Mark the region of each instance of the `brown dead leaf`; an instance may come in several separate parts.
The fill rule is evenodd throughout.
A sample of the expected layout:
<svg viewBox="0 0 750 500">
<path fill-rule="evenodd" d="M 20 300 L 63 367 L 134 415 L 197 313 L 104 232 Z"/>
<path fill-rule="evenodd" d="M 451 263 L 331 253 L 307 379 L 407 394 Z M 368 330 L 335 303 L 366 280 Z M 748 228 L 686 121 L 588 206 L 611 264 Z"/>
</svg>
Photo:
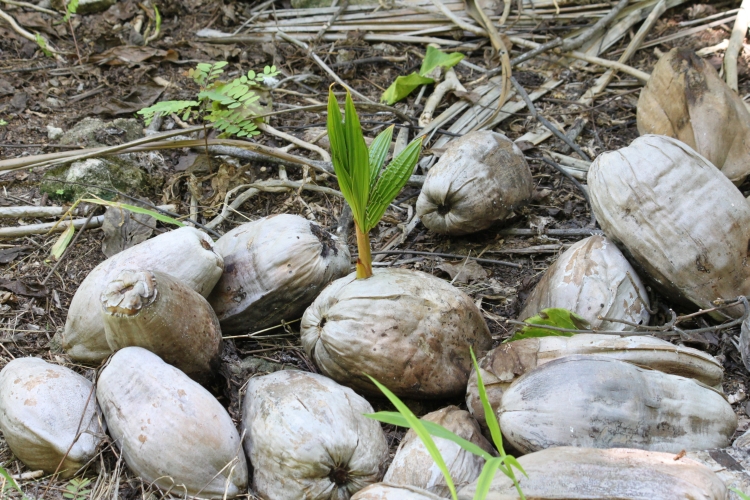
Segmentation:
<svg viewBox="0 0 750 500">
<path fill-rule="evenodd" d="M 89 59 L 90 62 L 101 65 L 106 64 L 111 66 L 140 64 L 147 61 L 151 62 L 176 61 L 180 58 L 177 51 L 170 49 L 166 51 L 152 47 L 145 47 L 128 45 L 113 47 L 99 54 L 92 55 Z"/>
<path fill-rule="evenodd" d="M 40 298 L 47 296 L 47 290 L 45 286 L 40 283 L 30 281 L 26 282 L 19 280 L 14 281 L 0 278 L 0 289 L 9 291 L 17 295 Z"/>
<path fill-rule="evenodd" d="M 435 267 L 447 273 L 455 283 L 466 284 L 487 278 L 488 274 L 486 270 L 478 263 L 474 260 L 469 259 L 468 261 L 462 261 L 454 263 L 445 262 Z"/>
<path fill-rule="evenodd" d="M 95 107 L 93 113 L 98 114 L 113 115 L 132 114 L 143 108 L 151 105 L 160 97 L 165 88 L 152 82 L 148 82 L 139 86 L 133 91 L 121 99 L 112 98 L 103 104 Z"/>
<path fill-rule="evenodd" d="M 17 246 L 0 250 L 0 264 L 7 264 L 11 262 L 17 258 L 31 251 L 34 248 L 30 246 Z"/>
<path fill-rule="evenodd" d="M 146 240 L 152 235 L 156 225 L 156 219 L 146 214 L 139 214 L 115 207 L 107 207 L 102 225 L 102 230 L 105 235 L 102 242 L 102 251 L 107 257 L 111 257 L 116 254 L 122 251 Z"/>
</svg>

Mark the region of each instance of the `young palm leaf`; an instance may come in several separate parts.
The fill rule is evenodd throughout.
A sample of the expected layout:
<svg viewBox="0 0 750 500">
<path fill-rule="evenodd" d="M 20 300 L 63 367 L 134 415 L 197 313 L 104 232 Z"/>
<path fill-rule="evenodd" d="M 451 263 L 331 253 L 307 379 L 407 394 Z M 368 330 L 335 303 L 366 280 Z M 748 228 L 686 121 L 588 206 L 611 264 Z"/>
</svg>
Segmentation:
<svg viewBox="0 0 750 500">
<path fill-rule="evenodd" d="M 350 94 L 347 92 L 343 118 L 337 100 L 331 87 L 329 92 L 327 127 L 331 146 L 332 160 L 342 194 L 352 209 L 358 245 L 357 279 L 372 277 L 372 264 L 369 236 L 369 231 L 376 226 L 387 208 L 409 179 L 417 162 L 421 150 L 422 138 L 418 138 L 413 141 L 382 170 L 383 164 L 387 156 L 394 128 L 390 127 L 378 135 L 369 148 L 366 146 L 357 114 Z"/>
</svg>

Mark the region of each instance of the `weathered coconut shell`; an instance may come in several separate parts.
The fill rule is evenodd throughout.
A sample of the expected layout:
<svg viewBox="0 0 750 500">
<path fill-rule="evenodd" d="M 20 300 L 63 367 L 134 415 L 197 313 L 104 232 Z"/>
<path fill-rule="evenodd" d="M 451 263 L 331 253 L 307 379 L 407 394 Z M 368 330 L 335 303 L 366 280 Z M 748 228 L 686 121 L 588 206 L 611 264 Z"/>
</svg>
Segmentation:
<svg viewBox="0 0 750 500">
<path fill-rule="evenodd" d="M 439 500 L 445 498 L 421 489 L 404 485 L 396 485 L 383 482 L 371 485 L 361 490 L 351 497 L 351 500 Z"/>
<path fill-rule="evenodd" d="M 301 323 L 301 339 L 306 352 L 325 375 L 362 393 L 383 395 L 364 374 L 372 376 L 399 396 L 417 398 L 445 398 L 464 394 L 472 364 L 469 347 L 480 357 L 491 347 L 491 336 L 480 311 L 469 296 L 443 280 L 422 272 L 392 268 L 375 270 L 373 277 L 357 280 L 353 274 L 336 281 L 326 288 L 304 314 Z"/>
<path fill-rule="evenodd" d="M 519 317 L 525 319 L 535 315 L 545 308 L 565 308 L 578 314 L 588 321 L 592 327 L 604 330 L 629 331 L 637 328 L 623 323 L 604 321 L 598 317 L 623 320 L 637 324 L 648 324 L 649 319 L 647 291 L 633 268 L 615 245 L 603 236 L 596 235 L 577 242 L 567 250 L 550 266 L 529 296 Z"/>
<path fill-rule="evenodd" d="M 733 183 L 740 184 L 750 171 L 750 115 L 741 97 L 722 80 L 712 66 L 689 49 L 676 48 L 661 56 L 647 83 L 640 93 L 636 114 L 638 131 L 641 135 L 648 134 L 666 135 L 678 139 L 692 148 L 721 170 Z"/>
<path fill-rule="evenodd" d="M 348 499 L 355 492 L 381 479 L 388 456 L 388 448 L 380 423 L 363 416 L 374 411 L 366 400 L 352 391 L 323 376 L 301 371 L 282 371 L 249 380 L 243 407 L 243 427 L 245 431 L 245 450 L 253 466 L 253 482 L 257 495 L 268 500 L 309 500 Z"/>
<path fill-rule="evenodd" d="M 116 352 L 100 374 L 96 391 L 96 396 L 104 414 L 111 434 L 129 468 L 146 482 L 171 491 L 175 495 L 193 495 L 204 498 L 231 498 L 247 492 L 248 473 L 239 435 L 228 413 L 209 392 L 176 368 L 163 362 L 157 355 L 139 347 L 127 347 Z"/>
<path fill-rule="evenodd" d="M 522 456 L 518 460 L 528 476 L 515 472 L 516 477 L 526 498 L 537 500 L 613 500 L 672 500 L 679 499 L 702 500 L 727 500 L 728 491 L 720 478 L 704 465 L 687 458 L 677 458 L 675 454 L 644 451 L 635 449 L 601 449 L 566 447 L 557 447 Z M 511 480 L 499 471 L 494 477 L 486 500 L 517 500 L 519 496 Z M 477 482 L 460 489 L 458 496 L 459 500 L 473 500 Z"/>
<path fill-rule="evenodd" d="M 654 337 L 644 336 L 619 337 L 599 334 L 578 334 L 571 337 L 561 337 L 557 336 L 525 339 L 503 344 L 487 353 L 478 363 L 489 402 L 494 410 L 498 409 L 503 394 L 517 378 L 540 365 L 565 356 L 590 354 L 604 356 L 670 374 L 695 379 L 720 391 L 724 367 L 712 356 L 700 350 L 674 344 Z M 467 389 L 466 399 L 467 407 L 482 427 L 486 428 L 485 414 L 478 392 L 476 372 L 472 369 Z"/>
<path fill-rule="evenodd" d="M 383 479 L 387 483 L 417 487 L 443 497 L 450 498 L 450 491 L 442 473 L 418 436 L 413 430 L 409 430 L 403 438 L 393 459 Z M 469 483 L 479 476 L 485 463 L 484 459 L 465 450 L 451 441 L 437 437 L 432 437 L 447 466 L 456 488 Z M 426 415 L 421 419 L 441 425 L 455 434 L 479 446 L 489 453 L 494 453 L 494 448 L 483 436 L 477 423 L 468 412 L 455 406 L 450 406 Z"/>
<path fill-rule="evenodd" d="M 221 275 L 223 268 L 223 259 L 212 250 L 213 246 L 212 240 L 204 233 L 190 227 L 183 227 L 160 235 L 123 251 L 104 261 L 92 270 L 80 285 L 71 302 L 64 330 L 62 342 L 63 347 L 73 360 L 95 364 L 101 362 L 112 352 L 107 342 L 102 315 L 97 312 L 100 296 L 110 282 L 124 269 L 147 269 L 166 273 L 181 281 L 205 297 L 208 295 Z"/>
<path fill-rule="evenodd" d="M 694 380 L 638 367 L 630 363 L 598 355 L 576 355 L 557 359 L 536 368 L 517 379 L 503 395 L 497 416 L 505 438 L 519 450 L 526 453 L 557 446 L 573 446 L 603 448 L 625 447 L 679 453 L 682 449 L 686 451 L 726 447 L 737 426 L 737 418 L 731 406 L 719 392 Z"/>
<path fill-rule="evenodd" d="M 47 475 L 59 470 L 63 478 L 73 475 L 96 455 L 98 446 L 104 436 L 104 426 L 97 406 L 92 383 L 68 368 L 46 362 L 42 359 L 29 357 L 12 360 L 0 372 L 0 428 L 8 445 L 16 457 L 32 470 L 43 470 Z M 80 428 L 81 434 L 76 437 Z"/>
<path fill-rule="evenodd" d="M 750 267 L 747 263 L 750 237 L 750 206 L 732 183 L 706 160 L 681 142 L 667 137 L 647 135 L 634 140 L 629 147 L 599 155 L 590 168 L 588 175 L 591 203 L 597 219 L 608 238 L 623 246 L 651 279 L 668 295 L 675 299 L 685 298 L 702 308 L 714 307 L 710 302 L 718 298 L 731 299 L 750 293 Z M 725 311 L 737 316 L 744 312 L 741 306 Z"/>
<path fill-rule="evenodd" d="M 733 443 L 733 446 L 728 448 L 720 449 L 697 451 L 686 453 L 686 458 L 693 460 L 705 466 L 714 472 L 723 482 L 727 488 L 735 488 L 745 492 L 750 492 L 750 457 L 745 450 L 737 449 Z M 727 498 L 731 500 L 742 500 L 742 498 L 734 492 L 731 492 Z"/>
<path fill-rule="evenodd" d="M 298 318 L 328 283 L 349 273 L 351 267 L 350 256 L 346 243 L 341 241 L 317 224 L 297 215 L 281 214 L 244 224 L 228 232 L 216 242 L 215 250 L 224 258 L 225 271 L 208 299 L 220 319 L 222 330 L 226 333 L 238 333 L 257 330 L 277 325 L 283 320 L 290 321 Z"/>
<path fill-rule="evenodd" d="M 101 297 L 102 314 L 104 319 L 106 337 L 109 347 L 114 351 L 131 346 L 142 347 L 158 355 L 166 362 L 176 367 L 195 380 L 202 382 L 209 380 L 212 371 L 218 368 L 221 345 L 221 332 L 218 320 L 206 299 L 182 282 L 167 274 L 156 271 L 139 271 L 125 270 L 109 283 Z"/>
<path fill-rule="evenodd" d="M 504 219 L 519 207 L 525 205 L 531 197 L 534 186 L 530 170 L 522 152 L 515 143 L 502 134 L 489 131 L 474 131 L 450 142 L 441 158 L 429 171 L 416 204 L 416 210 L 424 225 L 430 230 L 438 233 L 458 235 L 476 232 L 491 226 L 494 222 Z"/>
</svg>

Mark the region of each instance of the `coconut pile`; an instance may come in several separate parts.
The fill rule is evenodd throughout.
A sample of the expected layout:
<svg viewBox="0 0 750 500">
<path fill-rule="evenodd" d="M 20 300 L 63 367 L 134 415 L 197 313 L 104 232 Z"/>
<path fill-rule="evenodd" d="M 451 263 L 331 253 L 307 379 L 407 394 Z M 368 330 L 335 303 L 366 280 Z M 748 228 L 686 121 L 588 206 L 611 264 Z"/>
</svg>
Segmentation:
<svg viewBox="0 0 750 500">
<path fill-rule="evenodd" d="M 662 56 L 639 100 L 637 119 L 642 136 L 627 147 L 600 155 L 589 168 L 587 193 L 602 234 L 571 245 L 546 272 L 529 297 L 519 319 L 529 318 L 548 308 L 565 308 L 585 318 L 594 333 L 530 338 L 495 345 L 480 309 L 467 294 L 436 276 L 408 269 L 380 268 L 368 279 L 356 279 L 348 245 L 315 223 L 295 215 L 276 215 L 241 225 L 215 241 L 196 228 L 184 227 L 162 234 L 110 257 L 90 272 L 72 299 L 63 336 L 63 349 L 74 363 L 101 367 L 95 384 L 65 367 L 34 358 L 17 358 L 0 370 L 0 429 L 13 453 L 30 469 L 70 478 L 95 458 L 107 433 L 127 467 L 141 479 L 177 497 L 228 498 L 254 496 L 269 500 L 366 500 L 451 498 L 447 483 L 415 431 L 407 432 L 392 460 L 382 425 L 364 415 L 374 411 L 368 399 L 383 397 L 368 374 L 404 400 L 465 401 L 465 407 L 449 405 L 423 416 L 495 455 L 470 358 L 474 351 L 490 402 L 509 446 L 528 475 L 517 474 L 527 499 L 727 499 L 730 486 L 747 487 L 704 461 L 701 451 L 727 448 L 737 428 L 737 417 L 722 390 L 723 366 L 712 355 L 649 335 L 650 308 L 646 283 L 676 302 L 710 310 L 716 321 L 747 318 L 746 301 L 715 309 L 717 299 L 728 301 L 750 294 L 750 206 L 736 186 L 750 173 L 750 115 L 742 101 L 705 62 L 690 52 L 674 50 Z M 490 230 L 531 199 L 534 183 L 522 151 L 503 134 L 483 130 L 455 139 L 427 175 L 415 209 L 429 231 L 457 236 Z M 288 369 L 246 380 L 239 426 L 209 388 L 220 376 L 223 336 L 259 331 L 301 317 L 300 341 L 318 373 Z M 444 439 L 434 438 L 463 500 L 473 499 L 485 460 Z M 497 472 L 487 499 L 519 499 L 512 480 Z M 743 360 L 750 369 L 750 320 L 745 320 L 739 345 Z"/>
</svg>

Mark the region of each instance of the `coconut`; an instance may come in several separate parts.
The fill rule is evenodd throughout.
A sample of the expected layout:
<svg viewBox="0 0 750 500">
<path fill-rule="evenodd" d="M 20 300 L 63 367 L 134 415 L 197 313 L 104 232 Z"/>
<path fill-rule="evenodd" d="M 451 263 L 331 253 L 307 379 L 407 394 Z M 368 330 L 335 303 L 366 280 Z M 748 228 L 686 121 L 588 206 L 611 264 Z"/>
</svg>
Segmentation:
<svg viewBox="0 0 750 500">
<path fill-rule="evenodd" d="M 248 479 L 247 465 L 241 446 L 241 439 L 229 414 L 209 392 L 178 369 L 163 362 L 156 354 L 139 347 L 127 347 L 116 352 L 102 371 L 99 377 L 96 393 L 112 437 L 129 468 L 146 483 L 152 483 L 179 496 L 197 496 L 201 498 L 232 498 L 246 492 Z"/>
<path fill-rule="evenodd" d="M 304 349 L 323 374 L 360 392 L 373 395 L 383 395 L 364 374 L 372 376 L 399 396 L 414 398 L 446 398 L 464 394 L 472 366 L 470 347 L 480 357 L 491 347 L 492 339 L 480 311 L 469 296 L 445 281 L 429 274 L 410 270 L 389 268 L 375 270 L 372 278 L 356 279 L 354 274 L 338 280 L 325 289 L 303 315 L 301 326 L 301 338 Z"/>
<path fill-rule="evenodd" d="M 124 269 L 144 269 L 166 273 L 181 281 L 204 297 L 208 295 L 221 275 L 223 268 L 223 259 L 213 251 L 213 243 L 207 235 L 191 227 L 183 227 L 176 230 L 165 233 L 125 250 L 104 261 L 92 270 L 80 285 L 71 302 L 69 309 L 62 340 L 63 347 L 71 358 L 76 361 L 96 364 L 102 361 L 112 352 L 107 342 L 102 315 L 92 311 L 92 305 L 98 304 L 102 293 L 110 282 Z"/>
<path fill-rule="evenodd" d="M 502 395 L 518 377 L 547 362 L 566 356 L 578 354 L 594 354 L 629 362 L 639 366 L 667 373 L 695 379 L 720 391 L 724 368 L 714 357 L 700 350 L 673 344 L 664 340 L 648 336 L 619 337 L 599 334 L 578 334 L 571 337 L 556 336 L 524 339 L 499 345 L 478 362 L 490 405 L 496 411 L 500 405 Z M 485 413 L 478 392 L 476 372 L 472 370 L 467 389 L 466 406 L 482 427 L 486 429 Z"/>
<path fill-rule="evenodd" d="M 41 359 L 28 357 L 11 360 L 0 372 L 0 429 L 13 454 L 32 470 L 43 470 L 45 474 L 60 473 L 62 477 L 70 477 L 96 456 L 98 446 L 104 436 L 103 422 L 94 397 L 92 383 L 68 368 L 48 363 Z"/>
<path fill-rule="evenodd" d="M 388 456 L 388 447 L 381 426 L 377 421 L 366 418 L 364 414 L 374 412 L 369 403 L 351 390 L 323 376 L 301 371 L 280 371 L 266 376 L 251 378 L 248 383 L 243 408 L 242 422 L 245 433 L 245 450 L 253 466 L 253 482 L 257 495 L 268 500 L 300 500 L 347 499 L 355 492 L 381 479 Z"/>
<path fill-rule="evenodd" d="M 515 473 L 521 488 L 527 498 L 538 500 L 566 499 L 571 500 L 596 500 L 625 499 L 671 500 L 678 499 L 703 500 L 726 500 L 729 492 L 719 477 L 707 467 L 693 460 L 666 453 L 652 452 L 634 449 L 600 449 L 569 447 L 557 447 L 523 456 L 517 459 L 527 474 Z M 517 500 L 519 496 L 512 481 L 503 474 L 496 472 L 485 500 Z M 461 489 L 458 495 L 459 500 L 473 500 L 477 485 L 477 481 Z"/>
<path fill-rule="evenodd" d="M 215 250 L 224 258 L 225 270 L 209 299 L 220 320 L 222 329 L 226 333 L 237 333 L 262 329 L 279 324 L 283 320 L 288 321 L 299 318 L 305 309 L 328 283 L 347 274 L 351 267 L 350 256 L 346 243 L 333 236 L 320 226 L 297 215 L 281 214 L 244 224 L 228 232 L 216 242 Z"/>
<path fill-rule="evenodd" d="M 515 143 L 502 134 L 489 131 L 474 131 L 450 142 L 441 158 L 429 171 L 416 204 L 416 210 L 424 225 L 432 231 L 444 234 L 458 235 L 476 232 L 487 228 L 495 222 L 506 218 L 515 210 L 530 200 L 534 186 L 530 170 L 522 152 Z"/>
<path fill-rule="evenodd" d="M 413 430 L 409 430 L 401 441 L 395 456 L 383 479 L 387 483 L 412 486 L 434 493 L 442 497 L 450 497 L 450 491 L 443 475 L 419 437 Z M 485 463 L 484 459 L 463 449 L 454 442 L 434 436 L 434 441 L 447 466 L 456 488 L 469 483 L 479 476 Z M 425 415 L 422 419 L 442 426 L 457 435 L 475 444 L 491 454 L 496 451 L 484 437 L 477 423 L 468 412 L 455 406 L 450 406 Z"/>
<path fill-rule="evenodd" d="M 737 426 L 737 417 L 723 395 L 715 390 L 691 379 L 642 368 L 626 362 L 598 355 L 576 355 L 556 359 L 536 368 L 517 379 L 503 395 L 497 416 L 505 438 L 520 451 L 527 453 L 557 446 L 574 446 L 603 448 L 624 447 L 678 453 L 682 450 L 690 451 L 726 447 Z"/>
<path fill-rule="evenodd" d="M 596 235 L 577 242 L 561 255 L 547 270 L 530 295 L 519 317 L 528 318 L 547 308 L 563 308 L 577 313 L 589 322 L 592 327 L 606 330 L 627 331 L 636 329 L 635 325 L 648 324 L 649 318 L 647 292 L 633 268 L 617 247 L 605 237 Z M 626 321 L 632 324 L 609 321 L 599 318 L 609 318 Z"/>
<path fill-rule="evenodd" d="M 648 135 L 636 139 L 629 147 L 600 155 L 593 163 L 588 174 L 591 203 L 597 219 L 608 238 L 625 248 L 629 254 L 664 293 L 674 299 L 687 299 L 702 308 L 713 307 L 712 301 L 716 299 L 731 299 L 750 293 L 750 268 L 747 264 L 750 235 L 750 207 L 736 187 L 704 158 L 679 141 L 668 137 Z M 737 316 L 743 315 L 743 308 L 739 306 L 725 311 Z"/>
<path fill-rule="evenodd" d="M 722 171 L 733 183 L 740 184 L 750 171 L 750 164 L 747 160 L 750 155 L 750 115 L 741 97 L 722 80 L 712 66 L 688 49 L 675 48 L 662 56 L 656 65 L 647 83 L 641 92 L 637 107 L 637 126 L 640 134 L 654 134 L 670 136 L 685 143 Z"/>
<path fill-rule="evenodd" d="M 351 500 L 438 500 L 444 498 L 421 489 L 404 485 L 394 485 L 383 482 L 371 485 L 361 490 L 351 497 Z"/>
<path fill-rule="evenodd" d="M 164 273 L 156 271 L 139 271 L 125 270 L 108 284 L 101 298 L 106 337 L 109 347 L 114 351 L 131 346 L 143 347 L 160 356 L 163 360 L 179 369 L 192 378 L 200 382 L 208 381 L 212 372 L 218 367 L 221 344 L 221 331 L 217 317 L 205 298 L 182 282 Z"/>
</svg>

